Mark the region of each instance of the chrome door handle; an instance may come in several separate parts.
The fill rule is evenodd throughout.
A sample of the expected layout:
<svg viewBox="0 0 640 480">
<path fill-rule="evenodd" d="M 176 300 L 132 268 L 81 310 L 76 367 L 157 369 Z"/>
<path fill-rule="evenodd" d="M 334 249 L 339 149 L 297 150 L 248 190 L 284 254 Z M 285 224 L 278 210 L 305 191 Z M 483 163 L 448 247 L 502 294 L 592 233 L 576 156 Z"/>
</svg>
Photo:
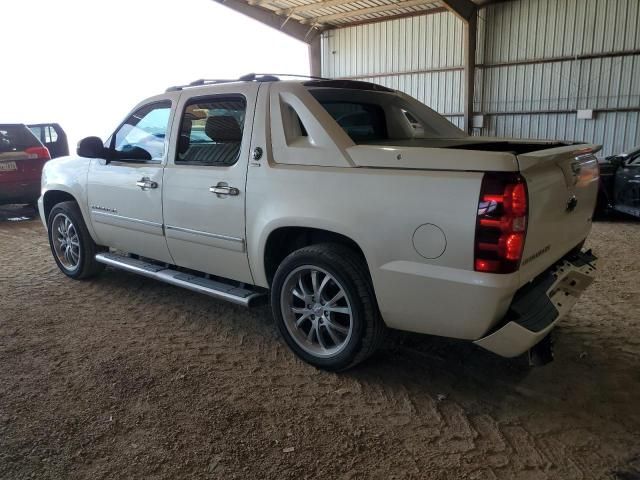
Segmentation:
<svg viewBox="0 0 640 480">
<path fill-rule="evenodd" d="M 230 186 L 224 182 L 220 182 L 215 186 L 211 186 L 209 189 L 210 192 L 215 194 L 219 197 L 224 196 L 237 196 L 240 192 L 238 188 Z"/>
<path fill-rule="evenodd" d="M 142 189 L 142 190 L 153 189 L 158 188 L 158 183 L 154 181 L 152 181 L 147 177 L 143 177 L 142 179 L 136 182 L 136 186 Z"/>
</svg>

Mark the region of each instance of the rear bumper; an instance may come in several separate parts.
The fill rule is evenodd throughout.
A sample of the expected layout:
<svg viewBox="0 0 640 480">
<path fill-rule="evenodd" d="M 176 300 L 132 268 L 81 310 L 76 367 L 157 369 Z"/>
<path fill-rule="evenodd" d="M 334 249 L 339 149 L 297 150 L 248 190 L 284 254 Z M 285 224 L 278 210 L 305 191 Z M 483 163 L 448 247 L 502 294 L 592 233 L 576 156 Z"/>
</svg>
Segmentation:
<svg viewBox="0 0 640 480">
<path fill-rule="evenodd" d="M 524 287 L 516 293 L 503 322 L 499 324 L 490 334 L 473 343 L 504 357 L 514 357 L 525 353 L 543 339 L 549 332 L 570 310 L 584 291 L 592 282 L 595 275 L 597 257 L 588 251 L 567 256 L 540 276 L 533 282 Z"/>
<path fill-rule="evenodd" d="M 33 181 L 15 182 L 6 182 L 0 183 L 0 204 L 19 203 L 32 203 L 36 201 L 40 194 L 40 180 L 38 179 Z"/>
</svg>

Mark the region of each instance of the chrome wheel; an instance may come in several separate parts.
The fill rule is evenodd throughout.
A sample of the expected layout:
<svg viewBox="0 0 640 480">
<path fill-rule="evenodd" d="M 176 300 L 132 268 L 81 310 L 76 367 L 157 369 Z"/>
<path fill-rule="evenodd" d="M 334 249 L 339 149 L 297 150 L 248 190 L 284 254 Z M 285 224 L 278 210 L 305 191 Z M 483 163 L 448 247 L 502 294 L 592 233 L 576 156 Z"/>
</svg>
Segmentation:
<svg viewBox="0 0 640 480">
<path fill-rule="evenodd" d="M 66 270 L 71 271 L 77 269 L 80 261 L 80 247 L 79 236 L 76 228 L 69 217 L 62 213 L 58 213 L 54 218 L 51 225 L 52 231 L 52 239 L 54 251 L 60 263 Z"/>
<path fill-rule="evenodd" d="M 281 291 L 280 306 L 286 328 L 296 343 L 308 353 L 318 357 L 329 357 L 340 353 L 348 344 L 353 332 L 353 314 L 350 301 L 345 289 L 331 274 L 322 268 L 310 265 L 306 265 L 297 268 L 288 274 L 285 280 Z"/>
</svg>

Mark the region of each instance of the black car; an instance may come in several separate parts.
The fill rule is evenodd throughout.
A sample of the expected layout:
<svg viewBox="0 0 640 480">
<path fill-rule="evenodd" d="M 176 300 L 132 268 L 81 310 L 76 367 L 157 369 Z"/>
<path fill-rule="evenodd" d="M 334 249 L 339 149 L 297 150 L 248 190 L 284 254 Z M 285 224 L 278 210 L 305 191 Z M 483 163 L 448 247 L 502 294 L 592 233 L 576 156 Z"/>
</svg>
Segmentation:
<svg viewBox="0 0 640 480">
<path fill-rule="evenodd" d="M 608 157 L 600 163 L 600 189 L 598 201 L 598 211 L 603 212 L 611 210 L 634 216 L 640 219 L 640 146 L 624 153 Z"/>
<path fill-rule="evenodd" d="M 67 136 L 66 134 L 59 124 L 55 123 L 49 124 L 32 124 L 27 126 L 50 152 L 51 158 L 55 158 L 69 155 L 69 150 Z"/>
</svg>

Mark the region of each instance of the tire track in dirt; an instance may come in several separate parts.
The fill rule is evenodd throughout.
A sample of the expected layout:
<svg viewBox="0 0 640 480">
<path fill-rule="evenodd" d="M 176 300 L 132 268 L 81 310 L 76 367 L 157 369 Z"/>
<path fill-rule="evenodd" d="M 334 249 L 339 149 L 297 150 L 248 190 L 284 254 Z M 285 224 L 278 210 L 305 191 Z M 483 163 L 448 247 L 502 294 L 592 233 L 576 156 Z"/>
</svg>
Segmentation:
<svg viewBox="0 0 640 480">
<path fill-rule="evenodd" d="M 597 280 L 558 331 L 556 363 L 532 371 L 461 342 L 394 333 L 380 353 L 358 369 L 338 376 L 317 371 L 294 358 L 279 339 L 267 306 L 249 311 L 143 278 L 111 270 L 89 283 L 68 280 L 54 268 L 42 226 L 37 221 L 0 223 L 0 280 L 3 292 L 0 302 L 0 478 L 172 478 L 183 476 L 198 478 L 494 478 L 499 479 L 610 478 L 640 453 L 640 343 L 638 279 L 640 267 L 638 259 L 615 255 L 621 244 L 639 253 L 640 225 L 621 222 L 596 224 L 590 242 L 607 261 Z"/>
</svg>

